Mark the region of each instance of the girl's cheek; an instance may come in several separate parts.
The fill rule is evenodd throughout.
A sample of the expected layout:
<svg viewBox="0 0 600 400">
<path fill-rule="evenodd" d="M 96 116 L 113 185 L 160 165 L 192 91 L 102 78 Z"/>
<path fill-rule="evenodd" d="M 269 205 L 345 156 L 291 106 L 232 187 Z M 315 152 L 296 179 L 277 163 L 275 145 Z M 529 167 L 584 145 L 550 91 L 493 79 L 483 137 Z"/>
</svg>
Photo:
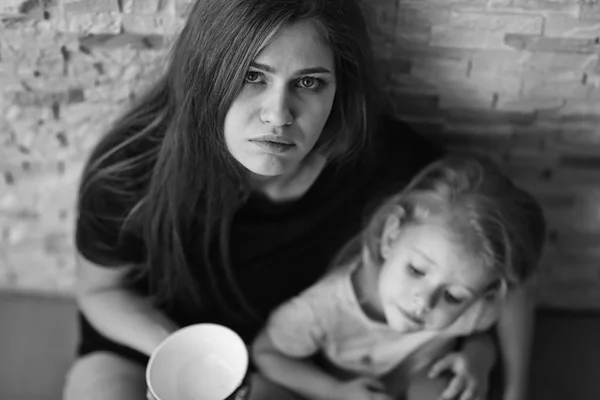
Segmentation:
<svg viewBox="0 0 600 400">
<path fill-rule="evenodd" d="M 444 317 L 445 321 L 443 322 L 447 325 L 449 325 L 455 322 L 463 313 L 462 311 L 456 310 L 451 310 L 446 313 Z"/>
</svg>

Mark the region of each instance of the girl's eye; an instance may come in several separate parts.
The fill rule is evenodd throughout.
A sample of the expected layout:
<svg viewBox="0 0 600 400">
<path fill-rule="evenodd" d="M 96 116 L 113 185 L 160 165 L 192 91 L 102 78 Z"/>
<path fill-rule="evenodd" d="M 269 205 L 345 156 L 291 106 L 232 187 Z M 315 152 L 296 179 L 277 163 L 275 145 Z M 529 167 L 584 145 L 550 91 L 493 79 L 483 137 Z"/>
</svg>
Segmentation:
<svg viewBox="0 0 600 400">
<path fill-rule="evenodd" d="M 463 301 L 463 299 L 458 298 L 450 293 L 446 291 L 444 294 L 444 297 L 446 301 L 450 304 L 456 304 L 454 305 L 461 304 Z"/>
<path fill-rule="evenodd" d="M 319 79 L 314 77 L 302 77 L 298 82 L 298 84 L 301 88 L 309 90 L 316 90 L 320 88 L 323 84 L 322 80 Z"/>
<path fill-rule="evenodd" d="M 259 72 L 253 71 L 248 71 L 245 78 L 246 82 L 252 83 L 256 83 L 260 82 L 261 75 Z"/>
<path fill-rule="evenodd" d="M 422 271 L 416 268 L 411 264 L 408 264 L 408 270 L 411 275 L 417 277 L 421 277 L 425 275 L 426 274 Z"/>
</svg>

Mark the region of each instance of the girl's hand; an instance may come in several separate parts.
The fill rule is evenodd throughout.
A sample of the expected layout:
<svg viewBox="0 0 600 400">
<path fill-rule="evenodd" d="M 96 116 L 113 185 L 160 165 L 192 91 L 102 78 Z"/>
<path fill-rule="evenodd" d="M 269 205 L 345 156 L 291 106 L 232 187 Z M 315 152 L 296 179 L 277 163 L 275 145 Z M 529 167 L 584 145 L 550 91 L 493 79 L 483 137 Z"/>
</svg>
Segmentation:
<svg viewBox="0 0 600 400">
<path fill-rule="evenodd" d="M 446 371 L 451 373 L 452 377 L 446 389 L 439 398 L 442 400 L 482 400 L 486 399 L 488 387 L 489 370 L 475 367 L 464 353 L 459 352 L 455 352 L 447 355 L 436 362 L 431 368 L 429 374 L 430 378 L 438 377 L 441 373 Z"/>
<path fill-rule="evenodd" d="M 393 400 L 391 396 L 386 393 L 384 385 L 378 380 L 370 378 L 358 378 L 356 379 L 340 383 L 335 398 L 341 400 Z"/>
</svg>

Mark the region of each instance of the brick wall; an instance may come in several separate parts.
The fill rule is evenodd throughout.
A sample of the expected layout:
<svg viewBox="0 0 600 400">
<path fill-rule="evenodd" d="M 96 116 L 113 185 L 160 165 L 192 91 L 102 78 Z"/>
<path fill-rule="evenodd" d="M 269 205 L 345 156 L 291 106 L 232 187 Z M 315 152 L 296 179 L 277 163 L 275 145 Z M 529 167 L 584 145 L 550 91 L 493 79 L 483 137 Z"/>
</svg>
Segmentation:
<svg viewBox="0 0 600 400">
<path fill-rule="evenodd" d="M 452 147 L 490 153 L 505 166 L 512 176 L 538 196 L 547 210 L 551 229 L 540 282 L 540 302 L 556 306 L 578 308 L 600 308 L 600 87 L 600 3 L 596 0 L 412 0 L 370 0 L 377 18 L 376 50 L 387 90 L 397 106 L 397 113 L 421 132 Z M 3 0 L 0 9 L 3 21 L 0 27 L 0 160 L 0 282 L 3 287 L 70 293 L 73 284 L 72 233 L 74 193 L 83 159 L 109 121 L 157 74 L 173 33 L 181 26 L 187 0 Z"/>
<path fill-rule="evenodd" d="M 557 306 L 584 308 L 600 308 L 600 117 L 600 2 L 567 0 L 539 1 L 535 0 L 409 1 L 383 1 L 379 13 L 378 53 L 386 72 L 387 88 L 397 107 L 398 113 L 424 133 L 455 148 L 466 148 L 492 155 L 503 164 L 514 178 L 537 195 L 545 207 L 550 224 L 549 245 L 544 258 L 540 289 L 540 302 Z"/>
<path fill-rule="evenodd" d="M 56 293 L 71 293 L 74 284 L 73 223 L 76 188 L 83 163 L 92 147 L 109 124 L 162 68 L 171 34 L 183 23 L 180 15 L 186 3 L 168 3 L 164 1 L 98 0 L 0 0 L 0 168 L 0 287 Z"/>
</svg>

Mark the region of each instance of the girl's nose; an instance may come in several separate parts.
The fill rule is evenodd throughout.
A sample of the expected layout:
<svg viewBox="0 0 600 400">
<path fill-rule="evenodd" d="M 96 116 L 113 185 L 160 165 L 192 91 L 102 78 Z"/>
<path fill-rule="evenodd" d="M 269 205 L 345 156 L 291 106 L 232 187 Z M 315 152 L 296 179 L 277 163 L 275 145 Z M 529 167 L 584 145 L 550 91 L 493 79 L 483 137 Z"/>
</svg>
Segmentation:
<svg viewBox="0 0 600 400">
<path fill-rule="evenodd" d="M 423 317 L 434 308 L 437 301 L 437 296 L 435 291 L 424 290 L 413 294 L 413 311 L 417 317 Z"/>
<path fill-rule="evenodd" d="M 274 88 L 267 93 L 264 99 L 261 114 L 261 120 L 266 123 L 276 127 L 282 127 L 287 125 L 291 125 L 294 119 L 291 108 L 289 96 L 286 89 L 282 88 Z"/>
</svg>

